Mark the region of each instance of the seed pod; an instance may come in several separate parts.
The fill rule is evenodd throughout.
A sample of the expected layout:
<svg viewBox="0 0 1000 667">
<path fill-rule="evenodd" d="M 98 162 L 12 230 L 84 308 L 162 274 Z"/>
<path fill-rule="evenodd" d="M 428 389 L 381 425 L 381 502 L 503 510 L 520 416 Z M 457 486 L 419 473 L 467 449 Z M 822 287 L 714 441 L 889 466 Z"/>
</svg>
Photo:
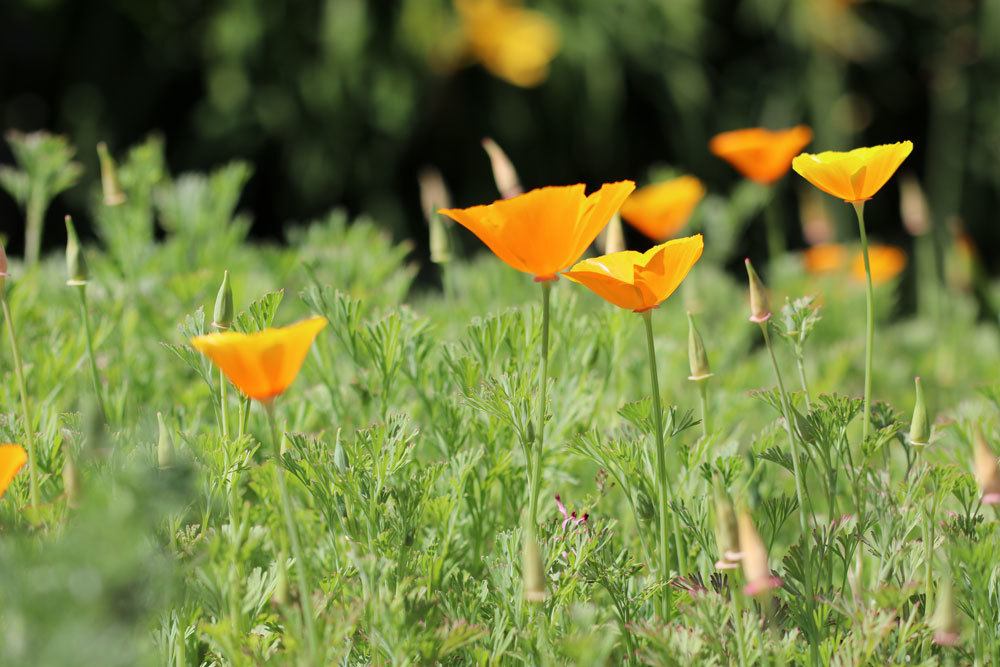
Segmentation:
<svg viewBox="0 0 1000 667">
<path fill-rule="evenodd" d="M 739 542 L 744 574 L 747 582 L 743 593 L 752 596 L 766 595 L 770 590 L 782 586 L 782 580 L 772 574 L 769 564 L 769 559 L 766 547 L 755 527 L 751 515 L 744 509 L 739 512 L 738 521 Z"/>
<path fill-rule="evenodd" d="M 752 265 L 748 257 L 745 264 L 748 275 L 750 298 L 750 306 L 751 312 L 750 321 L 757 323 L 764 323 L 772 316 L 766 289 Z"/>
<path fill-rule="evenodd" d="M 72 455 L 67 453 L 62 470 L 62 476 L 64 487 L 64 491 L 67 502 L 67 506 L 72 509 L 78 508 L 79 504 L 81 488 L 79 473 Z"/>
<path fill-rule="evenodd" d="M 498 191 L 503 199 L 507 199 L 522 194 L 523 190 L 516 171 L 511 161 L 499 145 L 489 137 L 482 139 L 482 145 L 490 160 L 491 166 Z"/>
<path fill-rule="evenodd" d="M 692 314 L 688 312 L 689 333 L 688 340 L 688 346 L 690 374 L 688 379 L 695 382 L 706 380 L 712 376 L 706 351 L 704 347 L 703 340 L 695 324 Z"/>
<path fill-rule="evenodd" d="M 944 646 L 954 646 L 959 642 L 961 629 L 958 620 L 958 616 L 954 604 L 952 583 L 950 577 L 943 577 L 938 584 L 936 606 L 934 613 L 931 620 L 931 625 L 934 630 L 933 643 Z"/>
<path fill-rule="evenodd" d="M 107 146 L 104 142 L 100 142 L 97 146 L 97 151 L 99 156 L 103 196 L 104 204 L 109 207 L 118 206 L 126 201 L 126 197 L 121 188 L 118 177 L 116 164 L 109 152 Z"/>
<path fill-rule="evenodd" d="M 522 567 L 524 595 L 526 600 L 530 602 L 543 602 L 546 597 L 545 572 L 538 545 L 532 530 L 526 531 L 523 538 Z"/>
<path fill-rule="evenodd" d="M 228 270 L 226 270 L 216 298 L 214 309 L 212 326 L 219 330 L 228 330 L 232 325 L 234 314 L 234 303 L 233 294 L 230 282 Z"/>
<path fill-rule="evenodd" d="M 168 469 L 174 465 L 174 448 L 172 435 L 164 420 L 162 413 L 157 412 L 158 430 L 157 458 L 159 468 L 162 470 Z"/>
<path fill-rule="evenodd" d="M 911 444 L 919 446 L 924 446 L 928 444 L 930 439 L 931 429 L 924 398 L 921 379 L 920 377 L 915 377 L 915 402 L 909 432 L 909 440 Z"/>
<path fill-rule="evenodd" d="M 713 494 L 715 511 L 714 526 L 719 556 L 719 560 L 715 564 L 716 569 L 733 569 L 738 568 L 741 557 L 739 542 L 738 525 L 736 515 L 730 498 L 719 477 L 716 473 L 713 477 Z"/>
<path fill-rule="evenodd" d="M 78 237 L 71 217 L 67 215 L 65 219 L 67 234 L 66 256 L 67 274 L 67 285 L 76 286 L 82 286 L 87 284 L 88 274 L 86 263 Z"/>
<path fill-rule="evenodd" d="M 983 434 L 980 426 L 976 423 L 973 433 L 974 455 L 974 469 L 975 477 L 980 487 L 982 494 L 981 502 L 985 505 L 995 505 L 1000 504 L 1000 470 L 995 456 Z"/>
</svg>

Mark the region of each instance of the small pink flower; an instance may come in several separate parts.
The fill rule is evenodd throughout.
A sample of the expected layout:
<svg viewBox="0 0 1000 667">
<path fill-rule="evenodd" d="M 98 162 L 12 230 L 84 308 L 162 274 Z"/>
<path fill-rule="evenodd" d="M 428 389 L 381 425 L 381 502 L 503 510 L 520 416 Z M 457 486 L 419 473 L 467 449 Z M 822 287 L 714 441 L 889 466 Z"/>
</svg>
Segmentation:
<svg viewBox="0 0 1000 667">
<path fill-rule="evenodd" d="M 569 513 L 561 500 L 561 496 L 557 493 L 555 496 L 555 501 L 558 508 L 564 519 L 561 525 L 562 530 L 566 529 L 567 525 L 571 524 L 575 526 L 586 523 L 589 518 L 589 513 L 585 513 L 581 516 L 578 516 L 576 511 Z"/>
<path fill-rule="evenodd" d="M 745 595 L 754 596 L 769 591 L 776 588 L 780 588 L 783 584 L 782 579 L 776 576 L 770 576 L 752 581 L 746 584 L 744 591 Z"/>
</svg>

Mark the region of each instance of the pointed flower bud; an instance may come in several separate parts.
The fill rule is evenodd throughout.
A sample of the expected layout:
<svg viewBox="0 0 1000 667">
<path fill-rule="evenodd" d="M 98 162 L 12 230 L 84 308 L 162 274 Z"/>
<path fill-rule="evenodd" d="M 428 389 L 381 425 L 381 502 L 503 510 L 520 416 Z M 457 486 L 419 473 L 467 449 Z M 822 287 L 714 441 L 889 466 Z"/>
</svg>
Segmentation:
<svg viewBox="0 0 1000 667">
<path fill-rule="evenodd" d="M 741 557 L 739 546 L 739 539 L 737 518 L 730 498 L 719 477 L 716 473 L 713 477 L 713 493 L 715 512 L 715 518 L 714 527 L 719 555 L 719 559 L 715 564 L 716 569 L 733 569 L 738 568 Z"/>
<path fill-rule="evenodd" d="M 935 610 L 931 620 L 931 625 L 934 630 L 933 643 L 944 646 L 955 646 L 960 640 L 960 627 L 954 601 L 954 596 L 952 584 L 950 577 L 943 577 L 939 583 L 937 591 L 937 597 Z"/>
<path fill-rule="evenodd" d="M 603 254 L 609 254 L 626 250 L 623 227 L 620 214 L 616 212 L 611 218 L 603 232 Z"/>
<path fill-rule="evenodd" d="M 688 312 L 689 333 L 688 340 L 688 347 L 690 374 L 688 379 L 692 381 L 702 381 L 706 380 L 712 376 L 706 351 L 704 347 L 703 340 L 695 324 L 692 314 Z"/>
<path fill-rule="evenodd" d="M 231 327 L 234 315 L 234 303 L 233 294 L 230 282 L 228 270 L 226 270 L 216 298 L 214 309 L 212 326 L 217 329 L 222 330 L 226 330 Z"/>
<path fill-rule="evenodd" d="M 81 488 L 78 469 L 77 468 L 73 456 L 67 453 L 62 470 L 62 476 L 64 487 L 64 491 L 68 507 L 75 509 L 79 507 L 79 503 Z"/>
<path fill-rule="evenodd" d="M 523 538 L 522 567 L 524 595 L 526 600 L 530 602 L 543 602 L 546 597 L 545 572 L 538 545 L 534 535 L 533 531 L 526 531 Z"/>
<path fill-rule="evenodd" d="M 920 377 L 915 377 L 915 401 L 909 433 L 909 440 L 911 444 L 919 446 L 926 446 L 929 442 L 931 432 L 931 428 L 925 403 L 921 379 Z"/>
<path fill-rule="evenodd" d="M 507 199 L 522 194 L 524 191 L 514 166 L 502 148 L 493 140 L 487 137 L 483 139 L 482 145 L 489 158 L 497 188 L 502 198 Z"/>
<path fill-rule="evenodd" d="M 158 431 L 157 458 L 159 469 L 164 470 L 173 466 L 174 460 L 174 448 L 172 435 L 161 413 L 157 411 Z"/>
<path fill-rule="evenodd" d="M 768 554 L 766 547 L 755 527 L 751 516 L 747 510 L 742 509 L 738 517 L 738 528 L 740 549 L 744 574 L 747 582 L 744 588 L 744 593 L 751 596 L 758 596 L 766 594 L 771 590 L 782 586 L 782 580 L 771 572 Z"/>
<path fill-rule="evenodd" d="M 750 321 L 761 324 L 767 321 L 772 316 L 766 289 L 752 265 L 748 257 L 745 264 L 748 275 L 749 285 L 751 314 Z"/>
<path fill-rule="evenodd" d="M 927 234 L 930 230 L 930 214 L 928 202 L 918 180 L 913 175 L 908 175 L 900 179 L 900 213 L 904 226 L 910 235 L 917 237 Z"/>
<path fill-rule="evenodd" d="M 67 269 L 67 285 L 76 286 L 82 286 L 87 284 L 88 278 L 88 273 L 85 260 L 80 242 L 78 237 L 71 217 L 67 215 L 65 219 L 67 234 L 66 259 Z"/>
<path fill-rule="evenodd" d="M 107 146 L 104 142 L 100 142 L 97 146 L 97 151 L 99 156 L 103 197 L 104 204 L 109 207 L 118 206 L 126 201 L 126 197 L 121 188 L 118 177 L 116 164 L 109 152 Z"/>
<path fill-rule="evenodd" d="M 450 196 L 440 172 L 432 168 L 426 168 L 419 173 L 419 182 L 421 203 L 425 219 L 428 225 L 429 231 L 430 259 L 434 264 L 444 264 L 452 259 L 451 243 L 449 232 L 449 219 L 439 214 L 437 210 L 451 208 Z"/>
<path fill-rule="evenodd" d="M 1000 505 L 1000 469 L 997 464 L 997 459 L 982 432 L 981 427 L 977 424 L 974 428 L 973 436 L 974 452 L 974 474 L 982 493 L 981 502 L 985 505 Z"/>
</svg>

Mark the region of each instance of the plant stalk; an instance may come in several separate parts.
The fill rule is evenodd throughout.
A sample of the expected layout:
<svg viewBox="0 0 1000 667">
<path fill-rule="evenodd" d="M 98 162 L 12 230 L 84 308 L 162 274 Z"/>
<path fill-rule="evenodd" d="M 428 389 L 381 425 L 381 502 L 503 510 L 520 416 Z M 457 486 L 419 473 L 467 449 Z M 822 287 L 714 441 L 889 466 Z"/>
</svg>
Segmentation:
<svg viewBox="0 0 1000 667">
<path fill-rule="evenodd" d="M 869 257 L 869 250 L 863 211 L 865 202 L 853 202 L 857 218 L 866 278 L 866 340 L 864 397 L 862 443 L 866 442 L 870 427 L 870 407 L 872 378 L 875 312 L 874 305 L 874 292 Z"/>
<path fill-rule="evenodd" d="M 85 340 L 91 375 L 98 406 L 106 421 L 109 417 L 104 400 L 102 385 L 97 367 L 93 344 L 93 337 L 88 308 L 86 294 L 86 283 L 75 285 L 80 301 L 81 315 L 84 326 Z"/>
<path fill-rule="evenodd" d="M 532 530 L 537 524 L 537 512 L 542 476 L 542 451 L 544 447 L 544 437 L 548 374 L 549 330 L 550 318 L 550 303 L 551 281 L 545 281 L 540 283 L 542 290 L 542 327 L 541 350 L 541 375 L 538 393 L 539 398 L 536 419 L 535 440 L 533 444 L 532 459 L 529 468 L 529 519 Z"/>
<path fill-rule="evenodd" d="M 29 462 L 29 496 L 32 507 L 39 507 L 39 494 L 36 447 L 35 442 L 34 426 L 30 411 L 26 380 L 11 312 L 6 296 L 5 288 L 0 287 L 0 301 L 5 319 L 14 367 L 20 395 L 25 438 Z"/>
</svg>

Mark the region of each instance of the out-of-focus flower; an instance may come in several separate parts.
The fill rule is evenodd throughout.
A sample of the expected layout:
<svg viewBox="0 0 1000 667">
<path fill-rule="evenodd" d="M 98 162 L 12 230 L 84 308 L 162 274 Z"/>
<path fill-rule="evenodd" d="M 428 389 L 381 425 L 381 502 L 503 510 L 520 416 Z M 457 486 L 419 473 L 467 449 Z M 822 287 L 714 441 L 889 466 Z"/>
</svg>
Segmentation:
<svg viewBox="0 0 1000 667">
<path fill-rule="evenodd" d="M 548 76 L 549 66 L 559 49 L 559 35 L 555 24 L 541 12 L 526 9 L 513 0 L 456 0 L 455 4 L 460 16 L 467 52 L 494 75 L 516 86 L 531 87 L 541 84 Z"/>
<path fill-rule="evenodd" d="M 600 190 L 586 197 L 583 184 L 539 188 L 509 199 L 464 209 L 442 209 L 440 213 L 447 215 L 479 237 L 499 258 L 516 270 L 533 275 L 536 281 L 556 280 L 560 273 L 580 257 L 634 188 L 634 183 L 628 180 L 602 186 Z"/>
<path fill-rule="evenodd" d="M 703 249 L 703 239 L 701 234 L 670 241 L 654 247 L 644 253 L 624 251 L 581 261 L 564 274 L 568 279 L 583 285 L 601 297 L 619 307 L 641 312 L 654 308 L 667 299 L 678 287 L 701 256 Z"/>
<path fill-rule="evenodd" d="M 191 345 L 210 358 L 237 387 L 247 396 L 258 401 L 267 402 L 284 392 L 294 380 L 316 336 L 327 325 L 327 319 L 316 316 L 285 327 L 266 329 L 260 332 L 248 334 L 229 331 L 195 337 L 191 341 Z"/>
<path fill-rule="evenodd" d="M 804 238 L 809 245 L 813 246 L 834 243 L 836 236 L 835 225 L 824 205 L 821 194 L 812 188 L 802 188 L 799 198 L 800 219 Z"/>
<path fill-rule="evenodd" d="M 770 568 L 767 549 L 755 527 L 751 516 L 747 510 L 741 510 L 738 516 L 738 525 L 740 552 L 742 556 L 741 561 L 747 583 L 744 588 L 744 593 L 751 596 L 763 595 L 775 588 L 781 587 L 783 583 L 781 579 L 773 574 Z"/>
<path fill-rule="evenodd" d="M 825 243 L 812 246 L 803 251 L 802 257 L 805 270 L 810 274 L 819 275 L 840 271 L 847 265 L 848 251 L 843 245 L 834 243 Z"/>
<path fill-rule="evenodd" d="M 848 152 L 828 151 L 816 154 L 803 153 L 793 159 L 792 168 L 817 188 L 848 203 L 863 202 L 873 197 L 890 178 L 913 149 L 912 141 L 904 141 L 899 143 L 854 149 Z"/>
<path fill-rule="evenodd" d="M 895 246 L 883 245 L 870 245 L 869 250 L 869 259 L 873 284 L 883 284 L 898 276 L 905 268 L 907 264 L 907 255 L 903 250 Z M 865 267 L 862 253 L 858 253 L 853 260 L 851 268 L 852 276 L 861 283 L 865 280 Z"/>
<path fill-rule="evenodd" d="M 985 505 L 1000 505 L 1000 471 L 996 458 L 986 439 L 978 423 L 974 428 L 973 434 L 974 456 L 974 471 L 976 480 L 982 492 L 981 502 Z"/>
<path fill-rule="evenodd" d="M 774 131 L 763 128 L 751 128 L 735 130 L 721 133 L 714 136 L 708 145 L 712 153 L 728 162 L 747 179 L 763 184 L 770 184 L 782 178 L 788 171 L 793 160 L 812 139 L 812 130 L 803 124 L 791 128 Z"/>
<path fill-rule="evenodd" d="M 626 201 L 621 208 L 621 215 L 626 221 L 648 237 L 658 242 L 669 239 L 682 230 L 687 223 L 694 209 L 705 195 L 705 187 L 699 179 L 687 175 L 638 188 Z"/>
<path fill-rule="evenodd" d="M 916 237 L 924 235 L 930 231 L 931 220 L 929 206 L 924 192 L 916 178 L 910 174 L 906 174 L 900 180 L 899 186 L 900 192 L 900 211 L 903 224 L 909 234 Z"/>
<path fill-rule="evenodd" d="M 2 498 L 14 478 L 19 471 L 26 463 L 28 459 L 25 449 L 20 446 L 15 444 L 6 443 L 0 445 L 0 498 Z"/>
</svg>

